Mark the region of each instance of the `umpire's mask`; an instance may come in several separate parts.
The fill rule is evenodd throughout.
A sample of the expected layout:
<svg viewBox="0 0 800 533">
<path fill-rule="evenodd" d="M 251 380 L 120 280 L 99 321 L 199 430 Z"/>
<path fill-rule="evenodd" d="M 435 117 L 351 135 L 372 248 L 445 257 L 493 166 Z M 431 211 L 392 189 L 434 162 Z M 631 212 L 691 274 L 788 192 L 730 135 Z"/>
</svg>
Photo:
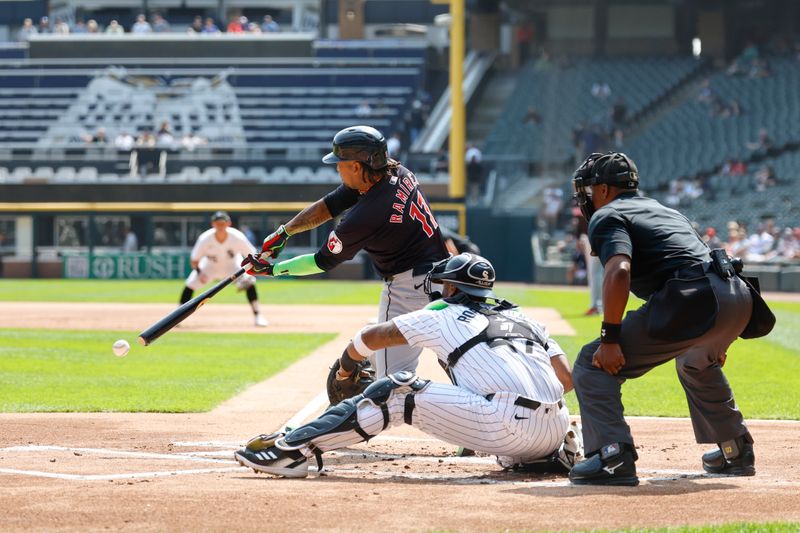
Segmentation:
<svg viewBox="0 0 800 533">
<path fill-rule="evenodd" d="M 592 201 L 592 185 L 607 184 L 618 188 L 634 190 L 638 188 L 639 181 L 637 167 L 626 154 L 619 152 L 609 152 L 605 154 L 593 153 L 577 168 L 572 179 L 575 200 L 587 222 L 595 212 L 595 207 Z"/>
</svg>

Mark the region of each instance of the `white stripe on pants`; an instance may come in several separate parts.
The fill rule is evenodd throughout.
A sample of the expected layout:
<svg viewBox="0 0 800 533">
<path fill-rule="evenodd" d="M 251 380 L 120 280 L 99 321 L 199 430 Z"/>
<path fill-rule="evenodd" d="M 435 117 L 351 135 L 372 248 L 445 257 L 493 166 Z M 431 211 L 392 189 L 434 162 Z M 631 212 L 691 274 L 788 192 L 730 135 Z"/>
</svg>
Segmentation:
<svg viewBox="0 0 800 533">
<path fill-rule="evenodd" d="M 426 275 L 424 274 L 412 278 L 412 271 L 408 270 L 393 277 L 392 281 L 386 281 L 381 295 L 378 318 L 378 322 L 383 322 L 404 314 L 422 309 L 430 302 L 422 286 Z M 377 350 L 374 355 L 374 365 L 377 379 L 401 371 L 416 372 L 420 354 L 423 348 L 417 348 L 406 345 Z"/>
<path fill-rule="evenodd" d="M 480 452 L 511 458 L 512 462 L 524 462 L 545 457 L 555 451 L 562 443 L 569 425 L 569 414 L 566 407 L 560 408 L 555 404 L 543 404 L 536 410 L 514 405 L 517 393 L 497 392 L 491 401 L 459 387 L 447 384 L 431 383 L 423 390 L 415 393 L 415 408 L 412 415 L 412 425 L 424 432 L 449 443 L 466 447 Z M 366 398 L 359 403 L 357 413 L 359 424 L 366 433 L 372 436 L 379 434 L 383 429 L 384 420 L 381 408 Z M 364 441 L 356 431 L 349 430 L 341 433 L 334 433 L 313 439 L 311 443 L 324 452 Z M 405 398 L 412 391 L 407 387 L 401 387 L 392 392 L 387 402 L 390 417 L 388 428 L 404 423 Z"/>
</svg>

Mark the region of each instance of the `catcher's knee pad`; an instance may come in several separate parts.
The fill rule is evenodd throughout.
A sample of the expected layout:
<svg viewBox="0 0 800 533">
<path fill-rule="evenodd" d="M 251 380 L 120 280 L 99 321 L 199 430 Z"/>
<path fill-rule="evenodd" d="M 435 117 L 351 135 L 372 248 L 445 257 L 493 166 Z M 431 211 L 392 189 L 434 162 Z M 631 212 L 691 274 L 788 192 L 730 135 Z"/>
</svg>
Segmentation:
<svg viewBox="0 0 800 533">
<path fill-rule="evenodd" d="M 366 441 L 373 438 L 359 426 L 357 414 L 358 406 L 361 402 L 368 401 L 380 408 L 383 415 L 383 430 L 387 427 L 390 420 L 388 407 L 386 403 L 393 391 L 404 386 L 411 389 L 412 393 L 423 389 L 430 381 L 418 379 L 412 372 L 402 371 L 376 381 L 367 387 L 363 393 L 341 402 L 330 408 L 317 419 L 291 432 L 285 437 L 284 442 L 291 447 L 299 447 L 318 437 L 334 433 L 341 433 L 349 431 L 354 431 Z M 406 419 L 410 420 L 413 403 L 406 400 Z"/>
</svg>

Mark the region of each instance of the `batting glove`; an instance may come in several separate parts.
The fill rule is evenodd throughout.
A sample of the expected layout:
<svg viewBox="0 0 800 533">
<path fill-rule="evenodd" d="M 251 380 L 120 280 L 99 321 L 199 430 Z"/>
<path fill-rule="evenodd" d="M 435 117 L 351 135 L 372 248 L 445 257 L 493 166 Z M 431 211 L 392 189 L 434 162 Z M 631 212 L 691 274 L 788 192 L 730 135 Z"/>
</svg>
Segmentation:
<svg viewBox="0 0 800 533">
<path fill-rule="evenodd" d="M 290 235 L 286 230 L 284 225 L 281 225 L 277 230 L 265 238 L 263 242 L 261 251 L 264 258 L 270 257 L 275 258 L 282 252 Z"/>
<path fill-rule="evenodd" d="M 250 274 L 256 275 L 273 276 L 274 265 L 263 259 L 262 260 L 258 254 L 250 254 L 241 262 L 240 266 L 245 267 L 252 265 L 249 271 Z"/>
</svg>

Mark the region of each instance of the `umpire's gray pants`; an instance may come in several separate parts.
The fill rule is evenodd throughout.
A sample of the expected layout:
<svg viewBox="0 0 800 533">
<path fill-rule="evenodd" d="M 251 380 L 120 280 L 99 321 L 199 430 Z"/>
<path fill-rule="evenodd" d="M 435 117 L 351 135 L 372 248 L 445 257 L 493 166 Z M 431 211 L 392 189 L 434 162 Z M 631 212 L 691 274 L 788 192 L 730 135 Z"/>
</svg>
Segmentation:
<svg viewBox="0 0 800 533">
<path fill-rule="evenodd" d="M 426 274 L 411 276 L 413 271 L 409 270 L 389 278 L 385 281 L 380 301 L 378 322 L 384 322 L 400 315 L 422 309 L 430 302 L 424 291 L 423 285 Z M 379 350 L 375 352 L 374 359 L 377 378 L 400 371 L 407 371 L 416 372 L 420 354 L 422 349 L 404 345 Z"/>
<path fill-rule="evenodd" d="M 580 407 L 585 450 L 590 453 L 609 443 L 616 442 L 634 444 L 630 429 L 624 419 L 621 398 L 621 386 L 626 379 L 640 377 L 651 369 L 671 359 L 675 359 L 678 376 L 686 395 L 697 443 L 718 443 L 738 437 L 747 431 L 742 415 L 736 406 L 730 386 L 717 360 L 743 330 L 749 320 L 752 306 L 750 294 L 745 284 L 738 277 L 725 281 L 713 273 L 708 273 L 709 278 L 719 304 L 719 311 L 714 327 L 700 337 L 678 342 L 665 341 L 652 338 L 647 333 L 649 302 L 638 309 L 627 313 L 622 323 L 621 346 L 626 362 L 616 377 L 592 366 L 592 358 L 600 343 L 599 338 L 583 347 L 573 368 L 573 381 Z"/>
</svg>

